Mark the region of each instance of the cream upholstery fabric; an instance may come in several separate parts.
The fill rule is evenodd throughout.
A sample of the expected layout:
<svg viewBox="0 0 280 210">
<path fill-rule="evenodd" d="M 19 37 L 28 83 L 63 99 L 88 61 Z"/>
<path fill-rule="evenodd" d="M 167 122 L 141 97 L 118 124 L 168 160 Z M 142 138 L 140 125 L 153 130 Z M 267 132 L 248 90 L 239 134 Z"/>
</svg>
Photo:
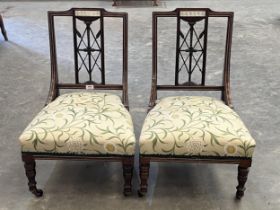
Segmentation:
<svg viewBox="0 0 280 210">
<path fill-rule="evenodd" d="M 23 152 L 29 152 L 58 153 L 91 154 L 107 154 L 130 155 L 134 154 L 135 148 L 135 139 L 132 121 L 129 113 L 123 105 L 119 97 L 113 94 L 90 92 L 80 92 L 67 94 L 60 96 L 46 107 L 35 117 L 19 138 Z"/>
<path fill-rule="evenodd" d="M 145 120 L 140 137 L 140 154 L 167 155 L 200 156 L 228 156 L 251 157 L 253 153 L 255 145 L 255 141 L 250 134 L 238 115 L 221 101 L 208 97 L 190 96 L 192 97 L 183 96 L 169 97 L 163 99 L 150 111 Z"/>
</svg>

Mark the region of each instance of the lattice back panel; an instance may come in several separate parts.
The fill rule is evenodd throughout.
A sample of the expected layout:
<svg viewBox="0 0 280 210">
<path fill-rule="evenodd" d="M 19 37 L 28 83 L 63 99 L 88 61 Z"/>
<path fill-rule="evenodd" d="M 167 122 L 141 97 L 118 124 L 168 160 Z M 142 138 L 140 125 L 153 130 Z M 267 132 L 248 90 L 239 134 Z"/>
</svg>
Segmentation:
<svg viewBox="0 0 280 210">
<path fill-rule="evenodd" d="M 178 11 L 177 22 L 177 36 L 176 59 L 175 85 L 205 85 L 205 68 L 206 64 L 207 42 L 208 20 L 208 16 L 207 11 Z"/>
<path fill-rule="evenodd" d="M 104 53 L 104 32 L 103 19 L 101 11 L 75 11 L 73 18 L 74 44 L 75 70 L 75 79 L 76 83 L 99 84 L 105 84 L 105 76 Z M 81 77 L 83 75 L 87 75 L 87 79 L 85 76 Z"/>
</svg>

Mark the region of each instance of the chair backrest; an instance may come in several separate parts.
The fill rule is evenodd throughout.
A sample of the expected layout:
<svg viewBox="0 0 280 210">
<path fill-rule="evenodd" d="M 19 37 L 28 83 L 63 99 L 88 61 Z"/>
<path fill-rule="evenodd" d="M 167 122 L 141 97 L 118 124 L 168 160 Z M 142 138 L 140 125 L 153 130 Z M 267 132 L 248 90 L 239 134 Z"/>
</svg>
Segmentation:
<svg viewBox="0 0 280 210">
<path fill-rule="evenodd" d="M 157 99 L 157 90 L 183 90 L 216 91 L 221 91 L 222 95 L 222 99 L 227 105 L 231 106 L 230 91 L 230 59 L 232 38 L 233 16 L 233 12 L 216 12 L 206 8 L 178 8 L 173 11 L 167 12 L 153 12 L 153 24 L 152 28 L 153 32 L 153 53 L 152 57 L 153 61 L 152 82 L 152 86 L 150 102 L 150 109 L 154 106 Z M 157 45 L 158 35 L 157 31 L 158 27 L 158 19 L 163 17 L 173 17 L 177 18 L 176 52 L 175 75 L 175 80 L 174 85 L 158 85 L 157 78 Z M 211 17 L 220 17 L 227 18 L 227 25 L 223 75 L 223 82 L 221 86 L 213 86 L 205 85 L 205 84 L 207 49 L 208 27 L 208 19 Z M 199 71 L 201 75 L 201 79 L 199 83 L 193 82 L 192 75 L 194 71 Z M 184 72 L 187 73 L 187 81 L 179 83 L 180 74 Z M 197 33 L 196 26 L 199 22 L 200 26 L 200 32 Z"/>
<path fill-rule="evenodd" d="M 51 63 L 51 84 L 47 103 L 54 100 L 59 94 L 59 89 L 86 89 L 109 90 L 122 90 L 122 100 L 124 105 L 128 108 L 127 79 L 128 45 L 128 17 L 127 13 L 115 12 L 109 12 L 101 8 L 73 8 L 66 11 L 49 11 L 48 14 L 50 47 Z M 122 68 L 122 84 L 107 84 L 105 77 L 105 68 L 104 61 L 105 57 L 104 48 L 104 17 L 117 18 L 121 18 L 123 23 L 122 39 L 123 39 L 122 53 L 123 59 Z M 58 80 L 57 58 L 56 47 L 55 25 L 54 16 L 69 16 L 72 18 L 73 28 L 73 37 L 75 82 L 71 83 L 63 83 Z M 88 74 L 88 81 L 84 82 L 80 82 L 80 74 L 82 70 Z M 97 82 L 93 76 L 93 71 L 97 71 L 96 70 L 100 72 L 101 81 Z M 77 21 L 83 23 L 83 27 L 77 25 Z M 94 27 L 96 32 L 94 32 L 92 24 L 97 22 Z M 98 30 L 95 29 L 98 25 Z"/>
</svg>

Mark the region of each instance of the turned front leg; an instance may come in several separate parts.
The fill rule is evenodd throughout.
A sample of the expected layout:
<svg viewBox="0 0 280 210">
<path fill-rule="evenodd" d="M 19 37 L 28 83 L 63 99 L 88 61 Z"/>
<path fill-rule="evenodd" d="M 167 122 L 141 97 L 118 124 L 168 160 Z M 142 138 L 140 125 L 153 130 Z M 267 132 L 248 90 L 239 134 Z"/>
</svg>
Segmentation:
<svg viewBox="0 0 280 210">
<path fill-rule="evenodd" d="M 123 192 L 125 196 L 130 195 L 132 192 L 132 182 L 133 172 L 134 158 L 132 157 L 125 157 L 127 158 L 123 158 L 122 165 L 123 163 L 123 169 L 124 185 L 124 190 Z"/>
<path fill-rule="evenodd" d="M 28 182 L 29 190 L 37 197 L 41 197 L 43 195 L 43 191 L 39 189 L 37 189 L 36 184 L 37 184 L 35 179 L 36 173 L 36 169 L 35 171 L 36 164 L 34 159 L 32 155 L 22 155 L 22 159 L 24 163 L 24 166 L 27 178 L 28 178 Z"/>
<path fill-rule="evenodd" d="M 140 157 L 140 178 L 141 182 L 140 184 L 140 188 L 138 192 L 139 196 L 143 196 L 147 193 L 148 185 L 149 170 L 150 166 L 150 159 L 148 158 Z"/>
<path fill-rule="evenodd" d="M 238 186 L 235 188 L 237 189 L 236 196 L 237 199 L 241 199 L 244 195 L 245 190 L 246 190 L 245 186 L 247 179 L 249 171 L 249 168 L 251 164 L 251 162 L 247 163 L 249 164 L 240 164 L 238 167 Z"/>
</svg>

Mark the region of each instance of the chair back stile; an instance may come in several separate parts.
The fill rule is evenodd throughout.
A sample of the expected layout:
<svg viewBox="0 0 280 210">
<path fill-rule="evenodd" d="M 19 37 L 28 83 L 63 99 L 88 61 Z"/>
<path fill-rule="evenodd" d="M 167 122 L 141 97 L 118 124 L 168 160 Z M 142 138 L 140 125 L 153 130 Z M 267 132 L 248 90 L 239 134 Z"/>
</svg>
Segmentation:
<svg viewBox="0 0 280 210">
<path fill-rule="evenodd" d="M 73 8 L 67 11 L 62 11 L 56 12 L 54 11 L 48 12 L 49 35 L 51 66 L 51 78 L 49 94 L 46 104 L 47 104 L 54 100 L 59 94 L 59 89 L 87 89 L 87 88 L 99 90 L 122 90 L 122 101 L 126 108 L 128 108 L 127 76 L 128 48 L 128 24 L 127 13 L 121 12 L 109 12 L 100 8 Z M 123 23 L 122 38 L 123 41 L 122 50 L 123 61 L 122 66 L 122 84 L 107 84 L 105 78 L 105 67 L 104 32 L 104 17 L 117 18 L 121 18 Z M 56 42 L 54 16 L 67 16 L 72 17 L 73 27 L 73 37 L 74 59 L 75 82 L 71 83 L 64 83 L 59 81 L 58 76 Z M 86 72 L 88 76 L 88 81 L 84 82 L 80 82 L 80 74 L 81 70 Z M 100 72 L 100 81 L 96 81 L 92 74 L 96 70 Z M 97 32 L 92 31 L 92 25 L 95 21 L 98 24 L 99 28 Z M 83 23 L 83 29 L 78 29 L 78 21 Z"/>
<path fill-rule="evenodd" d="M 232 108 L 230 94 L 230 62 L 232 38 L 233 18 L 233 12 L 216 12 L 206 8 L 180 8 L 169 12 L 153 12 L 152 23 L 153 43 L 152 60 L 153 58 L 152 71 L 152 85 L 149 109 L 150 109 L 155 105 L 157 98 L 157 92 L 160 90 L 169 90 L 206 91 L 221 91 L 222 100 L 229 106 Z M 174 85 L 158 85 L 157 78 L 157 43 L 158 35 L 157 31 L 158 25 L 158 18 L 171 17 L 177 18 L 176 50 L 175 75 L 175 80 Z M 208 19 L 211 17 L 220 17 L 227 18 L 227 26 L 223 73 L 223 80 L 222 85 L 206 85 L 205 80 L 207 68 L 206 66 L 207 54 L 208 30 Z M 199 83 L 192 80 L 192 73 L 195 71 L 199 71 L 201 75 L 201 79 Z M 180 82 L 180 75 L 186 72 L 187 74 L 187 81 Z M 197 23 L 203 26 L 199 32 L 196 28 Z M 195 53 L 198 56 L 194 56 Z"/>
</svg>

